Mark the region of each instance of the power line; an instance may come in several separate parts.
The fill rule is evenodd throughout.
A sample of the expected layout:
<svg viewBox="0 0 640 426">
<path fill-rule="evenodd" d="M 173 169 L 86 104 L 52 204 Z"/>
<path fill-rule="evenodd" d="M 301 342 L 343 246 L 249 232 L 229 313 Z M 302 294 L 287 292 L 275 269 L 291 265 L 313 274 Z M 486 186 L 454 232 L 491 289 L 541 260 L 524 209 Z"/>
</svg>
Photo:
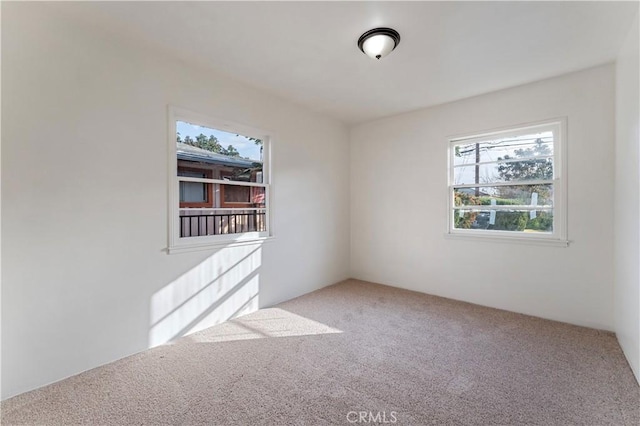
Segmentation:
<svg viewBox="0 0 640 426">
<path fill-rule="evenodd" d="M 531 143 L 506 144 L 502 142 L 496 142 L 494 146 L 482 146 L 481 144 L 480 150 L 489 151 L 490 149 L 501 148 L 517 147 L 522 146 L 535 146 Z M 475 144 L 471 145 L 467 145 L 472 148 L 466 149 L 460 149 L 457 154 L 466 154 L 471 152 L 475 152 L 476 150 Z M 542 142 L 545 144 L 552 143 L 552 140 L 548 142 Z M 487 142 L 483 142 L 483 144 L 487 144 Z M 542 139 L 538 138 L 536 139 Z"/>
</svg>

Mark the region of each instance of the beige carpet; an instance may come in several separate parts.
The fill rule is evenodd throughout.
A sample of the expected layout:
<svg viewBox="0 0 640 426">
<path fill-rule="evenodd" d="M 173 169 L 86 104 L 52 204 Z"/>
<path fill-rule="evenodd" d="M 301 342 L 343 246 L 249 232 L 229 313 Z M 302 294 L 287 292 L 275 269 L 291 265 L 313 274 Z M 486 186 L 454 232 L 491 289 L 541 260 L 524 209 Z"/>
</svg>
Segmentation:
<svg viewBox="0 0 640 426">
<path fill-rule="evenodd" d="M 159 347 L 2 402 L 1 424 L 163 425 L 168 424 L 244 425 L 329 424 L 395 424 L 480 425 L 639 425 L 640 392 L 613 334 L 525 316 L 373 284 L 350 280 L 183 338 L 174 344 Z"/>
</svg>

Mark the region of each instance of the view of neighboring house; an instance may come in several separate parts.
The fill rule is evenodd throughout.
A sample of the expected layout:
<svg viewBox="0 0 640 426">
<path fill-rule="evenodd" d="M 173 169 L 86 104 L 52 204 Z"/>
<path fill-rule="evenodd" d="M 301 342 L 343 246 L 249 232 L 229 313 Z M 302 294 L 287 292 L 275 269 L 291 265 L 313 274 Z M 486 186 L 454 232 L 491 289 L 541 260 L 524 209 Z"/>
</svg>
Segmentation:
<svg viewBox="0 0 640 426">
<path fill-rule="evenodd" d="M 265 231 L 265 188 L 239 185 L 230 182 L 245 182 L 262 183 L 262 162 L 243 158 L 224 155 L 184 143 L 177 142 L 177 172 L 179 177 L 195 178 L 188 181 L 180 181 L 180 221 L 181 237 L 226 234 L 257 231 Z M 229 181 L 229 184 L 215 183 L 207 180 Z"/>
</svg>

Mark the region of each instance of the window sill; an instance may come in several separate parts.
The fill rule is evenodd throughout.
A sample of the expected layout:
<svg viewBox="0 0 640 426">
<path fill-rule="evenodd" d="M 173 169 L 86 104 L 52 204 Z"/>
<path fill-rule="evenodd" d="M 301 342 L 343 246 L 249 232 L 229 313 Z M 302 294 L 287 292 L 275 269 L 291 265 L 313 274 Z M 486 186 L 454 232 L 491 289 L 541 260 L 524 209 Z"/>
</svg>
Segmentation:
<svg viewBox="0 0 640 426">
<path fill-rule="evenodd" d="M 216 242 L 209 242 L 197 244 L 197 243 L 172 246 L 166 248 L 167 254 L 175 254 L 198 251 L 211 250 L 218 250 L 224 248 L 260 244 L 272 241 L 276 238 L 270 235 L 269 237 L 262 237 L 234 240 L 223 240 Z"/>
<path fill-rule="evenodd" d="M 566 239 L 532 237 L 530 237 L 491 234 L 487 235 L 464 233 L 445 233 L 444 235 L 446 239 L 471 241 L 480 242 L 487 242 L 541 246 L 568 247 L 570 242 L 570 241 Z"/>
</svg>

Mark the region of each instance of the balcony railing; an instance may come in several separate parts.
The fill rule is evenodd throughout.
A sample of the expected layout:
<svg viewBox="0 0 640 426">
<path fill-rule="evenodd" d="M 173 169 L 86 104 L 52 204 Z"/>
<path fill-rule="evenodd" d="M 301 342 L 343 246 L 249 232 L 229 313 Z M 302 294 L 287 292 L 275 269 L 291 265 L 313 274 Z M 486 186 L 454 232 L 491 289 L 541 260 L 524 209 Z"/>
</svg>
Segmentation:
<svg viewBox="0 0 640 426">
<path fill-rule="evenodd" d="M 189 209 L 180 211 L 180 237 L 191 237 L 211 235 L 221 235 L 251 232 L 262 232 L 266 231 L 266 213 L 265 209 L 249 210 L 224 209 L 224 211 L 216 211 L 208 213 Z"/>
</svg>

